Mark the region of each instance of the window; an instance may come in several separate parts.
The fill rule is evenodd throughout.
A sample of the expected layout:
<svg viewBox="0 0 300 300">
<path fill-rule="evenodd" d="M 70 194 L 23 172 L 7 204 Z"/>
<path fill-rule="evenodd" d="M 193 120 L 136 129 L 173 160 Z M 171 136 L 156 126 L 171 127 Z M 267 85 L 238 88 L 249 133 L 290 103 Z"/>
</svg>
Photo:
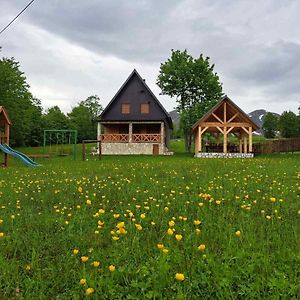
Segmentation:
<svg viewBox="0 0 300 300">
<path fill-rule="evenodd" d="M 150 106 L 149 108 L 149 103 L 142 103 L 141 106 L 141 113 L 144 114 L 149 114 Z"/>
<path fill-rule="evenodd" d="M 130 104 L 128 103 L 122 103 L 121 108 L 122 115 L 123 114 L 129 114 L 130 112 Z"/>
</svg>

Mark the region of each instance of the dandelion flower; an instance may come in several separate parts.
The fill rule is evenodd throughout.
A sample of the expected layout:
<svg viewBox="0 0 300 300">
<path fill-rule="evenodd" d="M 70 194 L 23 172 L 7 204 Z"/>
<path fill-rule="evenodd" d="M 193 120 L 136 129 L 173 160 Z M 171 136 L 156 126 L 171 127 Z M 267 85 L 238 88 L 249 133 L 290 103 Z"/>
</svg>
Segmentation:
<svg viewBox="0 0 300 300">
<path fill-rule="evenodd" d="M 94 289 L 93 288 L 90 288 L 86 289 L 86 293 L 85 291 L 86 296 L 89 296 L 94 293 Z"/>
<path fill-rule="evenodd" d="M 81 279 L 80 280 L 80 285 L 85 285 L 86 284 L 86 280 L 87 279 L 83 278 Z"/>
<path fill-rule="evenodd" d="M 95 267 L 99 267 L 100 263 L 99 261 L 95 261 L 91 264 Z"/>
<path fill-rule="evenodd" d="M 83 263 L 87 262 L 89 258 L 87 256 L 83 256 L 82 255 L 81 260 Z"/>
<path fill-rule="evenodd" d="M 235 232 L 235 235 L 238 237 L 242 236 L 241 235 L 241 231 L 239 230 Z"/>
<path fill-rule="evenodd" d="M 206 247 L 205 244 L 202 244 L 198 246 L 198 250 L 200 251 L 204 251 Z"/>
<path fill-rule="evenodd" d="M 73 251 L 73 254 L 76 255 L 79 253 L 79 250 L 75 248 Z"/>
<path fill-rule="evenodd" d="M 3 238 L 4 238 L 5 234 L 2 232 L 0 232 L 0 239 Z"/>
<path fill-rule="evenodd" d="M 175 237 L 177 241 L 181 241 L 183 237 L 181 234 L 176 234 Z"/>
<path fill-rule="evenodd" d="M 170 227 L 167 231 L 168 236 L 169 235 L 173 235 L 174 232 L 173 231 Z"/>
<path fill-rule="evenodd" d="M 200 225 L 202 222 L 201 221 L 197 219 L 198 220 L 194 220 L 194 225 Z"/>
<path fill-rule="evenodd" d="M 162 244 L 157 244 L 157 248 L 159 249 L 163 249 L 164 247 L 164 245 Z"/>
<path fill-rule="evenodd" d="M 175 222 L 172 220 L 168 222 L 169 227 L 174 227 L 175 226 Z"/>
<path fill-rule="evenodd" d="M 180 281 L 184 281 L 185 277 L 183 273 L 176 273 L 175 278 L 176 280 Z"/>
<path fill-rule="evenodd" d="M 108 268 L 110 272 L 114 272 L 116 268 L 114 265 L 110 265 Z"/>
</svg>

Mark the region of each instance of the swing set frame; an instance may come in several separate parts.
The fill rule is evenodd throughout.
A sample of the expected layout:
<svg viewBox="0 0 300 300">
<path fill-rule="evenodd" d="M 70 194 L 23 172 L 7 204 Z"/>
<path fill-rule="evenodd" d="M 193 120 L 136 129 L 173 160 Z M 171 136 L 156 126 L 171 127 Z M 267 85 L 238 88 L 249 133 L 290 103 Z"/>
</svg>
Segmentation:
<svg viewBox="0 0 300 300">
<path fill-rule="evenodd" d="M 64 144 L 64 138 L 68 136 L 69 138 L 69 145 L 73 144 L 73 159 L 76 160 L 76 155 L 77 135 L 77 130 L 44 130 L 43 147 L 43 153 L 46 154 L 47 139 L 49 142 L 50 140 L 50 150 L 52 145 L 51 142 L 51 138 L 53 134 L 56 136 L 56 143 L 57 147 L 59 145 L 63 146 Z M 59 134 L 61 137 L 61 143 L 58 143 L 59 139 Z"/>
</svg>

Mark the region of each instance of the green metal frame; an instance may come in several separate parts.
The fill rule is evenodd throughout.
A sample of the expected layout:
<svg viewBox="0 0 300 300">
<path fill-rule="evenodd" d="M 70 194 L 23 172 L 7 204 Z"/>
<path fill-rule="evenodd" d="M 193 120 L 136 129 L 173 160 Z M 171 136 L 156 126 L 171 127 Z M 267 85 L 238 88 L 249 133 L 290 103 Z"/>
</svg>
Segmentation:
<svg viewBox="0 0 300 300">
<path fill-rule="evenodd" d="M 73 137 L 72 141 L 73 145 L 73 159 L 76 160 L 76 154 L 77 136 L 77 130 L 44 130 L 43 148 L 44 155 L 46 151 L 46 147 L 47 133 L 69 133 L 74 135 L 72 135 Z"/>
</svg>

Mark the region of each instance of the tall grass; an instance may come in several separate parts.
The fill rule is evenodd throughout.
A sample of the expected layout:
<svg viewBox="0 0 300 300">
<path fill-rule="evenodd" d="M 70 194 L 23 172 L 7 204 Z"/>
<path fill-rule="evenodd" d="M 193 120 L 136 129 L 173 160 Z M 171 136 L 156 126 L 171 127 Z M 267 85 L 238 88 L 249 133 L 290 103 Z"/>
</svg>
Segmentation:
<svg viewBox="0 0 300 300">
<path fill-rule="evenodd" d="M 287 155 L 262 156 L 254 159 L 198 159 L 181 155 L 170 157 L 126 156 L 104 156 L 101 161 L 91 155 L 85 163 L 79 160 L 74 162 L 71 157 L 57 157 L 40 160 L 42 167 L 28 168 L 12 158 L 9 168 L 0 170 L 0 234 L 0 295 L 0 299 L 13 299 L 17 287 L 19 291 L 19 299 L 81 299 L 88 297 L 99 299 L 191 299 L 296 298 L 299 293 L 299 222 L 300 175 L 299 154 Z M 82 262 L 82 256 L 88 257 L 87 262 Z"/>
</svg>

